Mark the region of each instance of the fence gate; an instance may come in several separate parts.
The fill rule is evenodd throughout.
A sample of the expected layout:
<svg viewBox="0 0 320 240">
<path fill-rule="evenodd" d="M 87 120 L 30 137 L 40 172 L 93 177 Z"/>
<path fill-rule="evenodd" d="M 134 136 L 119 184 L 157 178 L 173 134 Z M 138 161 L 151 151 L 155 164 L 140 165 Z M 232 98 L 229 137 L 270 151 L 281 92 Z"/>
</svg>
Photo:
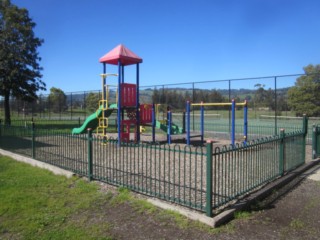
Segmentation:
<svg viewBox="0 0 320 240">
<path fill-rule="evenodd" d="M 313 126 L 312 143 L 312 158 L 315 159 L 319 157 L 320 155 L 320 125 L 315 125 Z"/>
</svg>

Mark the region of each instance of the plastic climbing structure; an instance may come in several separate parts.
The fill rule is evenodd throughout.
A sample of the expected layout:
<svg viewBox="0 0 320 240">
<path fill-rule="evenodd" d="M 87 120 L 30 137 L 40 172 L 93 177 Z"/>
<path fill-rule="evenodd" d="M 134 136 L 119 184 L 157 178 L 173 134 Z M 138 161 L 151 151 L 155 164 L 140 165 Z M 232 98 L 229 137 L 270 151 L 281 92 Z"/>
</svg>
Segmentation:
<svg viewBox="0 0 320 240">
<path fill-rule="evenodd" d="M 103 66 L 103 72 L 102 76 L 107 76 L 106 70 L 107 68 L 107 64 L 116 65 L 118 66 L 118 74 L 112 74 L 118 76 L 117 99 L 117 104 L 113 106 L 108 106 L 107 98 L 106 77 L 103 77 L 103 98 L 100 105 L 102 113 L 99 122 L 98 132 L 104 136 L 106 135 L 108 124 L 108 118 L 112 108 L 117 110 L 117 131 L 119 142 L 128 142 L 130 139 L 130 131 L 133 127 L 135 141 L 140 142 L 140 125 L 149 124 L 152 120 L 152 108 L 145 105 L 140 105 L 139 100 L 139 64 L 142 63 L 142 58 L 139 57 L 134 53 L 123 45 L 118 45 L 118 46 L 99 59 Z M 136 65 L 136 79 L 134 83 L 126 83 L 124 79 L 125 67 L 129 65 Z"/>
<path fill-rule="evenodd" d="M 134 139 L 136 142 L 140 142 L 140 127 L 145 125 L 152 126 L 153 141 L 155 141 L 155 128 L 158 128 L 168 133 L 168 135 L 181 133 L 183 131 L 170 121 L 166 121 L 162 122 L 157 120 L 156 113 L 155 104 L 139 104 L 139 64 L 142 63 L 142 59 L 123 45 L 119 45 L 98 60 L 103 64 L 103 73 L 101 74 L 102 84 L 102 97 L 99 102 L 99 106 L 96 112 L 90 115 L 86 120 L 81 127 L 72 129 L 72 134 L 81 134 L 86 132 L 88 128 L 96 129 L 96 133 L 103 137 L 104 139 L 108 139 L 109 116 L 116 111 L 117 132 L 118 144 L 130 141 L 131 131 L 133 128 Z M 116 92 L 116 103 L 110 104 L 109 99 L 109 85 L 107 85 L 107 78 L 110 76 L 117 77 Z M 129 65 L 136 65 L 136 78 L 134 82 L 129 83 L 125 82 L 125 67 Z M 111 65 L 115 65 L 119 68 L 117 73 L 106 73 L 108 64 Z M 172 116 L 168 112 L 168 117 Z"/>
<path fill-rule="evenodd" d="M 109 105 L 109 86 L 105 84 L 106 82 L 106 78 L 109 76 L 117 76 L 117 74 L 101 74 L 102 80 L 102 98 L 99 102 L 99 108 L 96 112 L 96 117 L 98 118 L 98 122 L 97 133 L 105 138 L 107 138 L 107 129 L 109 125 L 109 118 L 113 111 L 117 109 L 117 103 Z"/>
</svg>

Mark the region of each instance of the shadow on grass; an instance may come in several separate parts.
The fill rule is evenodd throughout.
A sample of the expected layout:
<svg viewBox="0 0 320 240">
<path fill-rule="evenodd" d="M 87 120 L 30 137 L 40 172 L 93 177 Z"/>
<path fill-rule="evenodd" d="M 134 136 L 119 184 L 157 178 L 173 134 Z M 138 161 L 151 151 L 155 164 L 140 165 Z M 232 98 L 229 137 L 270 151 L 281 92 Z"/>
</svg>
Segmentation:
<svg viewBox="0 0 320 240">
<path fill-rule="evenodd" d="M 32 148 L 32 141 L 31 137 L 27 137 L 21 138 L 23 137 L 7 136 L 4 136 L 0 137 L 0 146 L 2 149 L 11 150 L 9 151 L 25 150 L 30 149 L 31 152 Z M 54 145 L 41 142 L 35 141 L 35 147 L 53 147 Z"/>
</svg>

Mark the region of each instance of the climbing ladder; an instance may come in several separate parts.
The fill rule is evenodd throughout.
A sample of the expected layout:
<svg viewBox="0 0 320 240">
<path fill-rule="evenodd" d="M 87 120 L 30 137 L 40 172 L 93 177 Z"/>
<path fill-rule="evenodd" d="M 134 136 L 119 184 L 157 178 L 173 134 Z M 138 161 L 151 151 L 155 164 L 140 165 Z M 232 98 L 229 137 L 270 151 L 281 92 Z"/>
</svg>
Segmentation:
<svg viewBox="0 0 320 240">
<path fill-rule="evenodd" d="M 97 134 L 101 136 L 106 138 L 108 137 L 106 133 L 107 133 L 106 129 L 108 128 L 108 118 L 105 113 L 106 113 L 106 110 L 108 110 L 108 100 L 100 100 L 99 103 L 99 108 L 96 112 L 98 119 L 98 121 Z"/>
</svg>

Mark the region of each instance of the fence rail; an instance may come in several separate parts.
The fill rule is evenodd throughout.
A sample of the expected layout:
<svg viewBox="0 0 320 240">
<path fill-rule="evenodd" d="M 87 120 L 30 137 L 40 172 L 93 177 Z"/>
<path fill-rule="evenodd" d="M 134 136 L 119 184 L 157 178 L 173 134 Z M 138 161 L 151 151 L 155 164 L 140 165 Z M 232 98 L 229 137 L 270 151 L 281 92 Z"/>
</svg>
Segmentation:
<svg viewBox="0 0 320 240">
<path fill-rule="evenodd" d="M 112 184 L 126 187 L 135 191 L 205 212 L 208 216 L 212 216 L 213 212 L 226 204 L 276 178 L 304 163 L 305 159 L 305 144 L 307 120 L 305 120 L 304 129 L 288 133 L 281 131 L 280 135 L 264 138 L 242 145 L 215 147 L 211 141 L 204 146 L 167 145 L 140 143 L 124 143 L 119 147 L 116 140 L 111 139 L 107 141 L 99 138 L 90 131 L 86 134 L 80 135 L 73 135 L 52 129 L 37 128 L 33 125 L 21 126 L 0 126 L 0 147 L 74 172 L 80 175 Z"/>
<path fill-rule="evenodd" d="M 264 138 L 234 147 L 232 146 L 219 148 L 215 148 L 213 154 L 212 182 L 213 186 L 213 198 L 212 207 L 216 208 L 270 181 L 297 167 L 305 162 L 305 157 L 304 153 L 305 149 L 304 143 L 305 135 L 302 130 L 286 134 L 282 130 L 279 136 L 276 136 Z"/>
</svg>

